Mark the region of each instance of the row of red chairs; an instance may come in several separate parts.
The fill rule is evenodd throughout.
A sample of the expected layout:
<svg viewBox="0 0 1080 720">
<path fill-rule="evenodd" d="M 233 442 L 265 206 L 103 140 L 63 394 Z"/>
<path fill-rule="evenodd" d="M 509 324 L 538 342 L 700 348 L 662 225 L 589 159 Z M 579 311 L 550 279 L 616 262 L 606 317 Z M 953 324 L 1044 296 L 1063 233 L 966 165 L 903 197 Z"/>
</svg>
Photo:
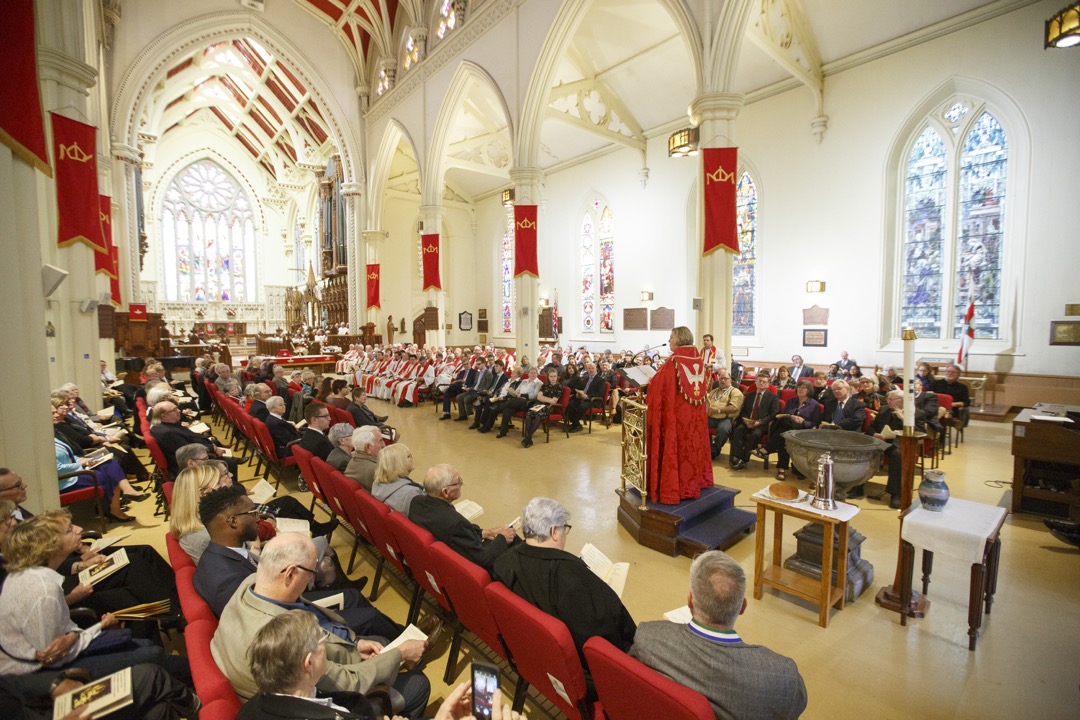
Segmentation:
<svg viewBox="0 0 1080 720">
<path fill-rule="evenodd" d="M 371 593 L 373 601 L 381 591 L 383 568 L 389 563 L 403 583 L 409 602 L 408 623 L 417 621 L 425 594 L 452 625 L 454 631 L 443 679 L 448 684 L 459 674 L 458 661 L 466 630 L 507 664 L 517 677 L 513 706 L 521 710 L 530 684 L 568 717 L 620 720 L 648 716 L 671 718 L 713 718 L 712 708 L 703 696 L 656 673 L 600 638 L 591 639 L 585 649 L 600 699 L 598 703 L 587 703 L 585 673 L 566 625 L 519 597 L 501 583 L 492 581 L 487 572 L 446 546 L 401 513 L 394 512 L 340 472 L 302 448 L 293 449 L 310 490 L 343 522 L 355 529 L 356 537 L 350 569 L 360 544 L 369 549 L 376 567 Z"/>
</svg>

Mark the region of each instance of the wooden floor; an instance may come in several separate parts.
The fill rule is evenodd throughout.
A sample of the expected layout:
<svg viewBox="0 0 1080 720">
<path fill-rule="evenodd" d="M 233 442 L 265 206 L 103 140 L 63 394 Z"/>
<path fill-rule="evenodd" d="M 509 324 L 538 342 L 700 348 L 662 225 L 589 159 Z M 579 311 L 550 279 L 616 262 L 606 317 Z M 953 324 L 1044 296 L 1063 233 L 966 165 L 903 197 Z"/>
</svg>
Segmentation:
<svg viewBox="0 0 1080 720">
<path fill-rule="evenodd" d="M 834 611 L 828 629 L 818 627 L 816 610 L 789 596 L 767 591 L 761 600 L 751 600 L 736 628 L 746 642 L 763 645 L 795 659 L 806 682 L 810 699 L 804 718 L 887 718 L 956 719 L 1018 718 L 1065 719 L 1080 718 L 1080 551 L 1050 537 L 1037 515 L 1010 515 L 1003 528 L 999 589 L 976 652 L 967 651 L 968 565 L 941 555 L 936 557 L 928 616 L 901 628 L 898 616 L 874 605 L 874 594 L 894 576 L 898 538 L 897 514 L 880 501 L 856 500 L 861 509 L 850 525 L 866 536 L 861 555 L 875 566 L 875 584 L 841 612 Z M 576 551 L 591 541 L 614 560 L 629 561 L 632 565 L 623 600 L 637 622 L 660 619 L 663 612 L 686 604 L 689 558 L 670 558 L 636 545 L 616 520 L 620 426 L 570 436 L 552 432 L 551 443 L 522 449 L 514 432 L 500 440 L 465 429 L 468 422 L 437 421 L 430 405 L 405 410 L 371 399 L 375 412 L 387 414 L 413 452 L 417 468 L 412 478 L 421 482 L 427 466 L 444 461 L 457 465 L 465 482 L 462 496 L 479 502 L 486 510 L 477 522 L 485 528 L 513 520 L 532 496 L 545 495 L 558 499 L 574 513 L 567 550 Z M 972 421 L 964 444 L 941 464 L 952 492 L 956 497 L 1009 507 L 1012 462 L 1009 452 L 1010 424 Z M 741 474 L 728 471 L 726 452 L 715 466 L 717 483 L 743 490 L 737 505 L 753 511 L 748 495 L 773 481 L 757 459 Z M 164 553 L 163 520 L 151 516 L 150 500 L 133 510 L 142 529 L 130 541 L 152 543 Z M 384 592 L 376 604 L 393 618 L 403 621 L 407 603 L 393 587 Z M 432 684 L 432 712 L 448 690 L 441 682 L 446 652 L 426 670 Z M 752 535 L 728 550 L 751 575 L 754 544 Z M 347 561 L 349 547 L 344 532 L 338 532 L 334 544 Z M 788 533 L 783 557 L 793 554 L 796 541 Z M 371 566 L 358 565 L 356 575 L 371 574 Z"/>
</svg>

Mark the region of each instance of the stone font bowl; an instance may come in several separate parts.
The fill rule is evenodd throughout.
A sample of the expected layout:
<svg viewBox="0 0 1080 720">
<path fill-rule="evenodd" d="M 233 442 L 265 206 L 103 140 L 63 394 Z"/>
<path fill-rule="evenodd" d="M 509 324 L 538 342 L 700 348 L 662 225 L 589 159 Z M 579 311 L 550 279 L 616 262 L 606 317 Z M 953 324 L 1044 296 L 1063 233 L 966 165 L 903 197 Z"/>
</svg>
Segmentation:
<svg viewBox="0 0 1080 720">
<path fill-rule="evenodd" d="M 787 450 L 796 469 L 812 480 L 816 480 L 818 469 L 818 459 L 826 452 L 830 452 L 833 463 L 834 495 L 835 500 L 844 500 L 851 489 L 863 484 L 876 473 L 882 463 L 883 453 L 890 445 L 886 442 L 868 435 L 850 431 L 822 429 L 787 430 L 783 435 Z"/>
</svg>

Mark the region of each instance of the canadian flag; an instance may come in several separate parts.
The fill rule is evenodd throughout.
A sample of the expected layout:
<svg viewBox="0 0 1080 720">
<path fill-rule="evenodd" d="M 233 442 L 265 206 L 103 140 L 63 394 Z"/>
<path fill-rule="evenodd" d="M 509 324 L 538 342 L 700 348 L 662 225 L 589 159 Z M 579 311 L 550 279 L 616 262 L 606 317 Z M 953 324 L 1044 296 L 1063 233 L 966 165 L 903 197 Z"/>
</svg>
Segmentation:
<svg viewBox="0 0 1080 720">
<path fill-rule="evenodd" d="M 957 358 L 957 364 L 963 364 L 974 341 L 975 332 L 973 321 L 975 311 L 974 300 L 971 300 L 964 317 L 964 325 L 961 336 L 961 343 Z"/>
</svg>

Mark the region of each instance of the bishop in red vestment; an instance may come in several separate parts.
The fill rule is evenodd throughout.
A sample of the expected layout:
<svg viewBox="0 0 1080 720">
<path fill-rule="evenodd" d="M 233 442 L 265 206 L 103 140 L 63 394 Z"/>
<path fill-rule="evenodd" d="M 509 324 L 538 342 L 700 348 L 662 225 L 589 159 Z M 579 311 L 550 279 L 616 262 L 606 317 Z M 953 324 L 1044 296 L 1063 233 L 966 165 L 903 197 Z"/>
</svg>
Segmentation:
<svg viewBox="0 0 1080 720">
<path fill-rule="evenodd" d="M 699 498 L 701 488 L 714 486 L 708 427 L 706 397 L 709 387 L 709 370 L 695 347 L 692 331 L 685 327 L 677 327 L 672 331 L 669 343 L 672 354 L 651 380 L 647 393 L 647 427 L 649 500 L 665 504 L 676 504 L 682 500 Z"/>
</svg>

